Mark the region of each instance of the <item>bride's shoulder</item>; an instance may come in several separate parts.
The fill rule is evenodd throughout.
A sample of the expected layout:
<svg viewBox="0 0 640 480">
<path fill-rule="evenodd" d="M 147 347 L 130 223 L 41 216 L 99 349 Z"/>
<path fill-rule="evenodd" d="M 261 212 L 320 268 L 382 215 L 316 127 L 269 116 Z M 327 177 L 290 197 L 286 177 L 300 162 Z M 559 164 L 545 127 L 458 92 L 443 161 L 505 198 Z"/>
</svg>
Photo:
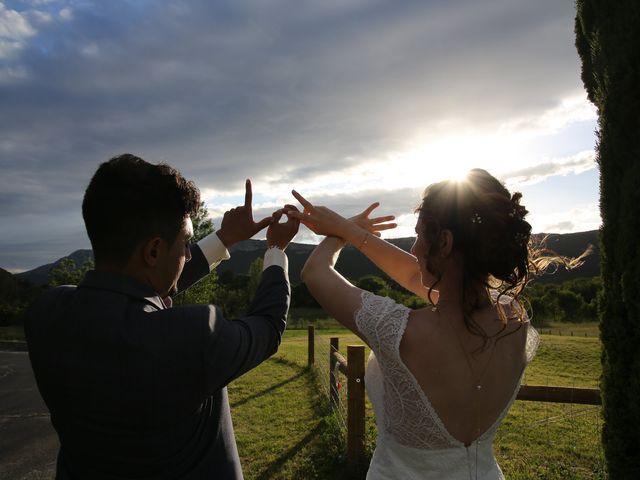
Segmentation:
<svg viewBox="0 0 640 480">
<path fill-rule="evenodd" d="M 365 324 L 373 326 L 377 326 L 392 325 L 394 329 L 404 330 L 404 327 L 411 313 L 411 309 L 389 297 L 376 295 L 367 291 L 363 291 L 362 296 L 360 309 L 355 313 L 356 325 L 364 327 Z"/>
<path fill-rule="evenodd" d="M 365 290 L 362 294 L 362 301 L 360 309 L 355 313 L 355 323 L 359 330 L 364 336 L 372 348 L 379 351 L 386 348 L 391 348 L 397 344 L 397 339 L 404 334 L 411 311 L 409 308 L 388 297 L 379 296 Z"/>
<path fill-rule="evenodd" d="M 410 310 L 409 308 L 389 297 L 377 295 L 367 290 L 363 290 L 361 296 L 361 308 L 360 310 L 367 313 L 380 315 L 393 310 L 402 309 Z"/>
<path fill-rule="evenodd" d="M 426 307 L 422 308 L 409 310 L 408 317 L 407 326 L 406 330 L 410 337 L 414 334 L 427 335 L 439 334 L 437 333 L 441 326 L 438 320 L 438 315 L 432 307 Z"/>
</svg>

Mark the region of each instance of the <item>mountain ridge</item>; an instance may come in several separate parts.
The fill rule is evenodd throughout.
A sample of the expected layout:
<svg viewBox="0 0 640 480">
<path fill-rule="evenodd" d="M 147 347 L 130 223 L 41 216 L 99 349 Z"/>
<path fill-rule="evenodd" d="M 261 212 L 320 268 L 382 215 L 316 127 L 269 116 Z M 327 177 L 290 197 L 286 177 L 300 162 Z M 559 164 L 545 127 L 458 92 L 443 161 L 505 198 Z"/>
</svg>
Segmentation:
<svg viewBox="0 0 640 480">
<path fill-rule="evenodd" d="M 558 270 L 553 274 L 542 275 L 536 281 L 545 282 L 561 282 L 572 278 L 598 276 L 600 268 L 600 256 L 597 230 L 565 234 L 536 234 L 532 237 L 538 241 L 546 237 L 545 247 L 560 255 L 571 257 L 576 257 L 583 253 L 589 245 L 593 245 L 593 253 L 586 258 L 582 266 L 570 271 Z M 265 240 L 254 240 L 250 239 L 235 245 L 230 249 L 231 258 L 221 263 L 217 268 L 218 272 L 230 271 L 236 274 L 246 274 L 252 262 L 263 255 L 266 245 Z M 378 268 L 354 247 L 348 245 L 343 251 L 336 265 L 336 269 L 345 276 L 352 279 L 357 279 L 365 275 L 384 275 Z M 40 286 L 48 284 L 50 271 L 66 258 L 71 258 L 78 268 L 88 259 L 93 259 L 92 250 L 80 249 L 51 263 L 21 273 L 13 274 L 16 278 L 34 285 Z M 287 248 L 290 279 L 293 284 L 299 283 L 299 274 L 308 256 L 316 245 L 293 242 Z M 402 237 L 387 240 L 391 243 L 408 252 L 415 241 L 414 237 Z"/>
</svg>

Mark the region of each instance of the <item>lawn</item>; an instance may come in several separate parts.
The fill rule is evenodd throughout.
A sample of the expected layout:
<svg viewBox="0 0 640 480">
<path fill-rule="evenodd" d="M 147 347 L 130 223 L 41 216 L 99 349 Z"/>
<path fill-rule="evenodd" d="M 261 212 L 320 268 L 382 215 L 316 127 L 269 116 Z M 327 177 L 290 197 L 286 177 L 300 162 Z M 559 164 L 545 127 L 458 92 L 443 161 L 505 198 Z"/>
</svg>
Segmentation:
<svg viewBox="0 0 640 480">
<path fill-rule="evenodd" d="M 235 431 L 244 473 L 246 479 L 349 479 L 344 469 L 344 448 L 340 430 L 336 427 L 334 418 L 330 413 L 318 376 L 321 372 L 306 367 L 307 357 L 307 337 L 302 335 L 292 335 L 287 333 L 279 352 L 259 367 L 229 385 L 229 392 Z"/>
<path fill-rule="evenodd" d="M 344 461 L 344 445 L 340 433 L 340 418 L 330 414 L 326 399 L 328 340 L 329 336 L 340 336 L 341 352 L 351 343 L 362 343 L 356 336 L 327 324 L 327 329 L 317 329 L 316 364 L 319 368 L 307 369 L 307 343 L 306 330 L 291 330 L 287 332 L 279 353 L 257 369 L 235 382 L 229 389 L 238 444 L 246 479 L 306 479 L 363 478 L 362 474 L 348 475 Z M 605 479 L 603 455 L 599 440 L 601 425 L 599 407 L 517 401 L 499 431 L 495 444 L 496 456 L 508 479 Z M 543 335 L 541 346 L 525 377 L 526 384 L 597 387 L 600 370 L 600 344 L 597 338 Z M 367 405 L 367 447 L 370 455 L 375 442 L 375 422 L 370 405 Z"/>
<path fill-rule="evenodd" d="M 265 363 L 228 386 L 239 450 L 246 479 L 331 479 L 364 478 L 362 474 L 351 474 L 346 470 L 344 437 L 340 427 L 341 417 L 332 413 L 328 407 L 326 391 L 328 380 L 328 340 L 332 335 L 340 337 L 340 349 L 344 354 L 349 343 L 363 344 L 360 339 L 341 328 L 332 320 L 318 317 L 317 312 L 309 311 L 299 317 L 287 331 L 279 352 Z M 508 479 L 605 479 L 603 453 L 600 444 L 600 407 L 517 401 L 499 431 L 495 444 L 496 456 Z M 597 337 L 597 324 L 552 324 L 552 334 L 543 334 L 540 348 L 525 377 L 525 384 L 597 388 L 600 375 L 600 343 Z M 316 368 L 307 368 L 307 324 L 316 325 Z M 366 442 L 369 456 L 375 447 L 376 426 L 370 405 L 367 401 Z M 0 337 L 18 340 L 24 338 L 21 327 L 2 327 Z"/>
<path fill-rule="evenodd" d="M 599 337 L 599 324 L 595 322 L 574 323 L 550 322 L 542 327 L 537 328 L 541 333 L 546 334 L 562 336 L 591 337 Z"/>
</svg>

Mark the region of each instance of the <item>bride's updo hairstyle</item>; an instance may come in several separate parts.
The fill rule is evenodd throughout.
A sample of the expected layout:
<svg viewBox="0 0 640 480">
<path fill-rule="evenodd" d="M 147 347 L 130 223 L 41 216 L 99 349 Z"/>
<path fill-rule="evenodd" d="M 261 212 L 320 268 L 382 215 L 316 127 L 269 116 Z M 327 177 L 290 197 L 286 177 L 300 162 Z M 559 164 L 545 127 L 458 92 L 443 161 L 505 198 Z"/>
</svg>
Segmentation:
<svg viewBox="0 0 640 480">
<path fill-rule="evenodd" d="M 422 203 L 417 210 L 422 221 L 424 238 L 427 242 L 426 269 L 437 279 L 429 288 L 429 297 L 443 275 L 438 269 L 440 255 L 438 238 L 443 230 L 451 231 L 453 238 L 453 252 L 459 252 L 463 259 L 463 295 L 465 324 L 470 331 L 482 337 L 487 343 L 488 337 L 482 328 L 472 320 L 471 314 L 492 296 L 480 295 L 482 287 L 497 290 L 498 294 L 496 301 L 497 309 L 505 328 L 508 318 L 517 317 L 521 322 L 525 313 L 519 296 L 526 284 L 530 274 L 544 268 L 549 261 L 542 258 L 536 260 L 536 251 L 531 245 L 531 225 L 524 219 L 528 212 L 520 202 L 522 195 L 518 192 L 511 194 L 500 181 L 483 169 L 472 169 L 463 181 L 447 180 L 430 185 L 424 190 Z M 504 294 L 512 298 L 511 307 L 507 313 L 499 300 Z"/>
</svg>

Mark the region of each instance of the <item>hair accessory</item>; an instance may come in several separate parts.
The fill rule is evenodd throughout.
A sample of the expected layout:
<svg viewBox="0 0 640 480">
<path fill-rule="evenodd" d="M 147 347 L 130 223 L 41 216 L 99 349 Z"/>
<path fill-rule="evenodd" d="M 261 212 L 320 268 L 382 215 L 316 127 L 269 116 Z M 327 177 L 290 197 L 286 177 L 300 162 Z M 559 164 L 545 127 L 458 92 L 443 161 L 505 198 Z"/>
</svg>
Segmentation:
<svg viewBox="0 0 640 480">
<path fill-rule="evenodd" d="M 472 223 L 476 224 L 481 224 L 482 222 L 482 218 L 477 212 L 473 214 L 470 219 Z"/>
</svg>

